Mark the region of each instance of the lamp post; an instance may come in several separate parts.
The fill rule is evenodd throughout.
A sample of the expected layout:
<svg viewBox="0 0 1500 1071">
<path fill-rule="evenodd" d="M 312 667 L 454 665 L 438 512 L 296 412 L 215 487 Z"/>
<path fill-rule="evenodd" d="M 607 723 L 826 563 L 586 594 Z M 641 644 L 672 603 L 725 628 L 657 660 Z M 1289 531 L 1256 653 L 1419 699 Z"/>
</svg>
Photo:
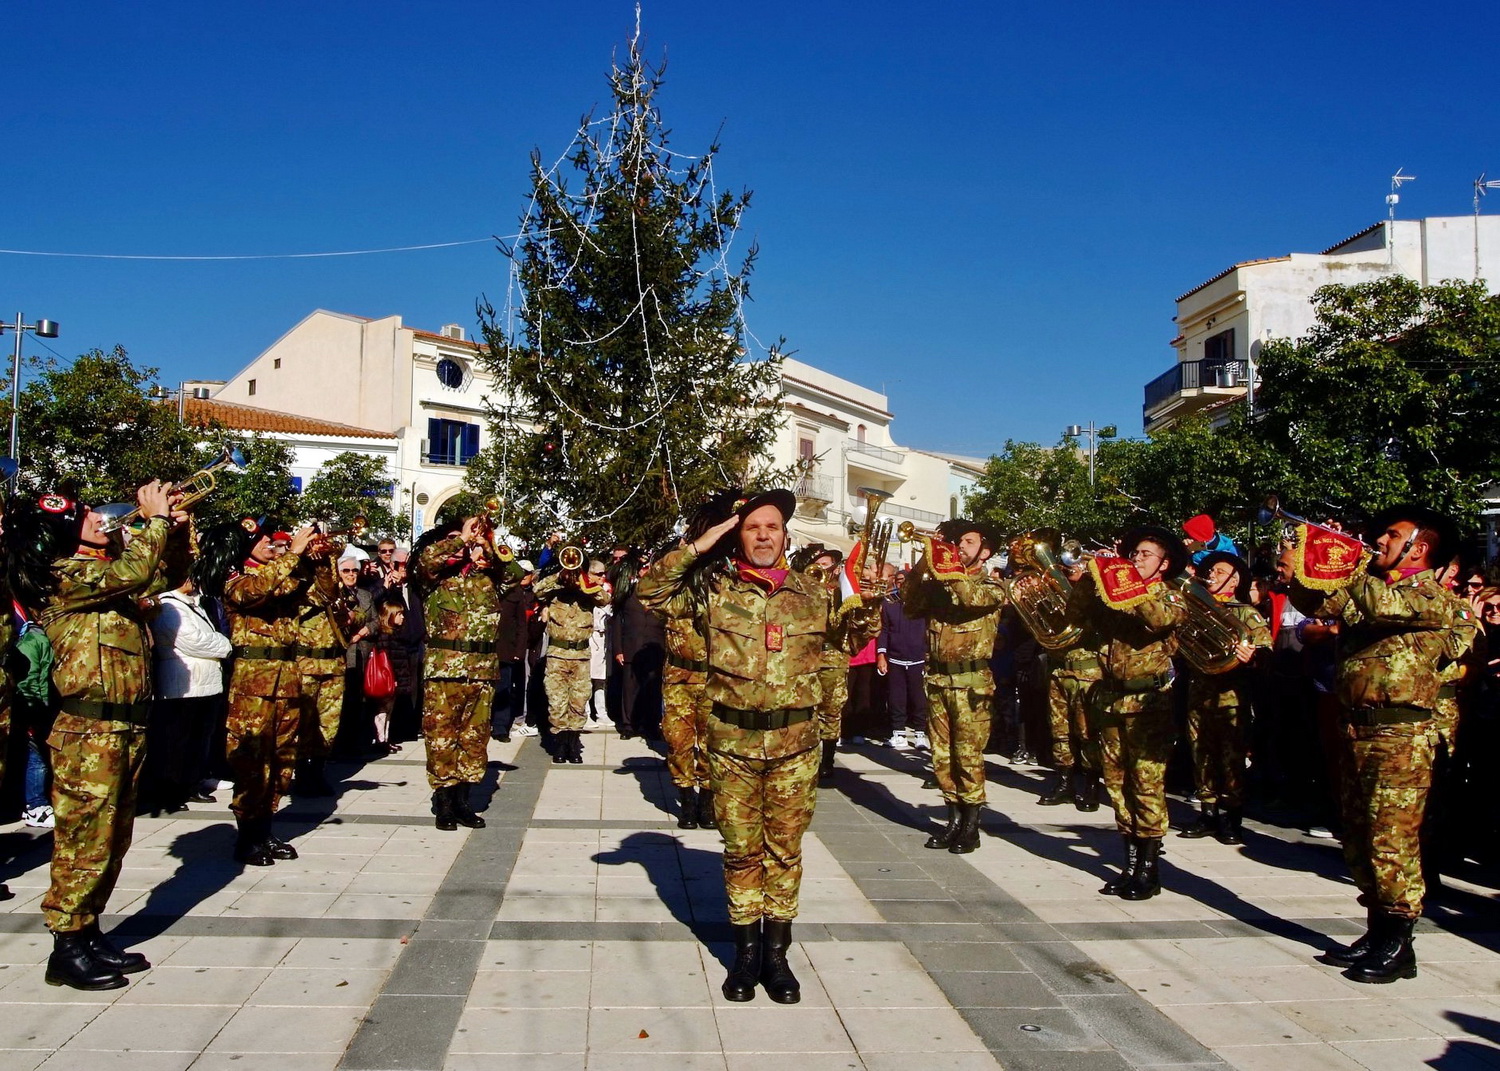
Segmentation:
<svg viewBox="0 0 1500 1071">
<path fill-rule="evenodd" d="M 59 332 L 56 322 L 40 318 L 35 324 L 26 324 L 22 313 L 18 312 L 14 323 L 0 322 L 0 333 L 10 329 L 15 335 L 12 373 L 10 430 L 9 439 L 9 456 L 18 462 L 18 431 L 20 366 L 22 355 L 22 342 L 24 333 L 29 331 L 41 338 L 57 338 Z"/>
<path fill-rule="evenodd" d="M 1086 427 L 1074 424 L 1064 428 L 1063 436 L 1071 439 L 1087 433 L 1089 442 L 1088 448 L 1089 478 L 1091 490 L 1095 484 L 1095 465 L 1096 439 L 1114 439 L 1117 435 L 1117 429 L 1115 425 L 1107 425 L 1096 428 L 1092 420 Z"/>
<path fill-rule="evenodd" d="M 185 401 L 188 394 L 186 384 L 182 383 L 175 389 L 168 388 L 158 385 L 154 387 L 147 395 L 155 400 L 163 401 L 172 397 L 177 398 L 179 424 L 185 423 Z"/>
</svg>

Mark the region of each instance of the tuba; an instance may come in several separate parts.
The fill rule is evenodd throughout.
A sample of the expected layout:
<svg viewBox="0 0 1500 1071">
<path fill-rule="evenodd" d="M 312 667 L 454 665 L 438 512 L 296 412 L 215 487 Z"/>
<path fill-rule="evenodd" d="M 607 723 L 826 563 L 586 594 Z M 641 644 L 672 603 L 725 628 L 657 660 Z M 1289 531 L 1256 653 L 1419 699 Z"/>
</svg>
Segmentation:
<svg viewBox="0 0 1500 1071">
<path fill-rule="evenodd" d="M 1193 578 L 1181 576 L 1167 582 L 1184 594 L 1187 614 L 1186 620 L 1175 630 L 1178 651 L 1196 671 L 1208 675 L 1222 674 L 1241 665 L 1236 651 L 1240 646 L 1251 642 L 1249 628 L 1216 600 L 1199 581 Z"/>
<path fill-rule="evenodd" d="M 1006 593 L 1018 615 L 1041 647 L 1051 652 L 1074 646 L 1082 634 L 1082 628 L 1067 621 L 1066 608 L 1073 587 L 1053 554 L 1053 547 L 1059 544 L 1058 533 L 1047 528 L 1019 535 L 1009 546 L 1009 561 L 1017 572 L 1003 581 Z"/>
<path fill-rule="evenodd" d="M 850 572 L 859 586 L 861 598 L 882 598 L 889 593 L 889 584 L 879 577 L 873 582 L 866 582 L 863 578 L 865 563 L 873 561 L 877 567 L 883 565 L 891 538 L 891 521 L 876 521 L 881 504 L 891 497 L 890 492 L 863 486 L 859 491 L 866 501 L 866 517 L 859 541 L 859 560 L 853 563 Z"/>
</svg>

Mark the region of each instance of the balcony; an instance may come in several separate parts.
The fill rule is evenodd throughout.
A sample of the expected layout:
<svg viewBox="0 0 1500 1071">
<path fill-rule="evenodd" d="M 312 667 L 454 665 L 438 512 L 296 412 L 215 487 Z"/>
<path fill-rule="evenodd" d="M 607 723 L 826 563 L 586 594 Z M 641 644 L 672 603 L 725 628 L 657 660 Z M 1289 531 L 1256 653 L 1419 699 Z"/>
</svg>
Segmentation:
<svg viewBox="0 0 1500 1071">
<path fill-rule="evenodd" d="M 817 513 L 835 500 L 835 482 L 832 477 L 809 472 L 797 480 L 794 490 L 799 506 L 810 512 Z"/>
<path fill-rule="evenodd" d="M 1160 426 L 1163 421 L 1179 419 L 1215 401 L 1242 394 L 1248 385 L 1248 364 L 1242 361 L 1203 361 L 1179 362 L 1165 373 L 1148 382 L 1144 389 L 1143 424 L 1148 431 Z"/>
<path fill-rule="evenodd" d="M 921 527 L 932 527 L 948 519 L 944 514 L 904 506 L 887 500 L 882 502 L 876 518 L 883 517 L 911 520 Z M 861 520 L 864 515 L 865 501 L 863 497 L 850 496 L 850 514 Z"/>
<path fill-rule="evenodd" d="M 847 439 L 847 449 L 852 453 L 863 454 L 896 465 L 903 464 L 905 456 L 903 452 L 880 447 L 855 439 Z"/>
</svg>

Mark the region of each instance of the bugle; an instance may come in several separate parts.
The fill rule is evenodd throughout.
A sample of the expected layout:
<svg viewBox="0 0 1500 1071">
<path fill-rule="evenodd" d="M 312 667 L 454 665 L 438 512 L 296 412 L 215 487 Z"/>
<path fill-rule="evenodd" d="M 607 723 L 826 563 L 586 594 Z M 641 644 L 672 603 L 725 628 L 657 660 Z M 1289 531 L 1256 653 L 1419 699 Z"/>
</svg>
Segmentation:
<svg viewBox="0 0 1500 1071">
<path fill-rule="evenodd" d="M 1315 522 L 1287 511 L 1281 508 L 1278 496 L 1273 494 L 1267 497 L 1263 505 L 1257 509 L 1256 524 L 1269 525 L 1279 520 L 1290 525 L 1305 525 L 1311 528 L 1341 536 L 1361 543 L 1372 551 L 1375 549 L 1354 533 Z"/>
<path fill-rule="evenodd" d="M 504 501 L 499 495 L 490 495 L 484 499 L 478 516 L 480 532 L 499 562 L 506 563 L 513 561 L 515 556 L 512 548 L 499 537 L 499 529 Z"/>
<path fill-rule="evenodd" d="M 896 527 L 896 535 L 899 542 L 905 544 L 916 542 L 926 538 L 939 541 L 943 540 L 942 534 L 936 529 L 918 529 L 913 521 L 907 520 Z"/>
<path fill-rule="evenodd" d="M 194 473 L 185 479 L 170 486 L 170 493 L 178 499 L 173 505 L 173 509 L 188 510 L 208 496 L 216 487 L 215 473 L 223 471 L 242 471 L 246 463 L 245 454 L 238 448 L 226 447 L 215 461 Z M 143 518 L 141 507 L 123 503 L 110 503 L 97 508 L 93 511 L 105 518 L 100 528 L 107 533 L 112 533 L 133 525 Z"/>
</svg>

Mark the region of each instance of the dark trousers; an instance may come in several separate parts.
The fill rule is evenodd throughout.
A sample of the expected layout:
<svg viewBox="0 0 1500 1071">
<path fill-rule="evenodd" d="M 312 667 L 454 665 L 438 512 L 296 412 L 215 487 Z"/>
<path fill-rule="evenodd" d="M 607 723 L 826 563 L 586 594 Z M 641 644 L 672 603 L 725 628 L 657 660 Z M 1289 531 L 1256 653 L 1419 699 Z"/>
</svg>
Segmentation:
<svg viewBox="0 0 1500 1071">
<path fill-rule="evenodd" d="M 924 685 L 925 662 L 907 667 L 889 663 L 886 679 L 886 698 L 892 731 L 907 729 L 925 732 L 927 724 L 928 702 Z"/>
<path fill-rule="evenodd" d="M 622 677 L 620 730 L 629 733 L 654 735 L 658 733 L 663 709 L 662 670 L 664 663 L 664 651 L 659 648 L 647 648 L 619 667 L 616 675 Z"/>
<path fill-rule="evenodd" d="M 222 696 L 199 697 L 155 700 L 147 729 L 146 758 L 140 786 L 143 800 L 149 806 L 174 806 L 183 804 L 209 772 L 209 746 L 215 730 L 217 710 Z"/>
<path fill-rule="evenodd" d="M 492 704 L 492 732 L 495 737 L 507 736 L 513 726 L 524 719 L 526 698 L 525 663 L 521 661 L 500 663 L 499 677 Z"/>
<path fill-rule="evenodd" d="M 852 665 L 848 673 L 849 695 L 843 721 L 843 735 L 846 739 L 856 736 L 878 739 L 888 738 L 890 725 L 887 713 L 885 679 L 878 674 L 876 663 Z"/>
</svg>

